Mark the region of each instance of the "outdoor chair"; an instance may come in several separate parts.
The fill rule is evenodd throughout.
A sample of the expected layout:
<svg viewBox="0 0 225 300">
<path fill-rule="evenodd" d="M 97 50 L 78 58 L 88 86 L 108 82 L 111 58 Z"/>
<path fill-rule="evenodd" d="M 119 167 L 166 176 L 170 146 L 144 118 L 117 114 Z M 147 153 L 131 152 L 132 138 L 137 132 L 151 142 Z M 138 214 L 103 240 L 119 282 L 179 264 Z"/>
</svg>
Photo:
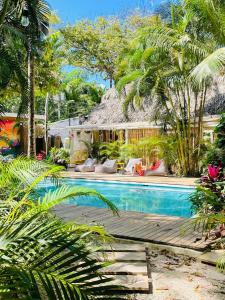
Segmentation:
<svg viewBox="0 0 225 300">
<path fill-rule="evenodd" d="M 168 170 L 164 160 L 161 160 L 157 161 L 154 165 L 149 168 L 145 170 L 145 174 L 143 175 L 148 176 L 164 176 L 168 174 Z"/>
<path fill-rule="evenodd" d="M 142 162 L 142 158 L 132 158 L 128 161 L 127 165 L 124 170 L 126 172 L 124 173 L 130 174 L 134 174 L 135 169 L 135 165 L 140 164 Z"/>
<path fill-rule="evenodd" d="M 91 158 L 89 158 L 83 163 L 85 164 L 75 166 L 75 172 L 94 172 L 95 170 L 95 168 L 96 160 Z"/>
<path fill-rule="evenodd" d="M 110 174 L 118 172 L 117 171 L 117 161 L 115 160 L 111 160 L 107 159 L 102 165 L 97 165 L 95 168 L 95 173 L 106 173 Z"/>
</svg>

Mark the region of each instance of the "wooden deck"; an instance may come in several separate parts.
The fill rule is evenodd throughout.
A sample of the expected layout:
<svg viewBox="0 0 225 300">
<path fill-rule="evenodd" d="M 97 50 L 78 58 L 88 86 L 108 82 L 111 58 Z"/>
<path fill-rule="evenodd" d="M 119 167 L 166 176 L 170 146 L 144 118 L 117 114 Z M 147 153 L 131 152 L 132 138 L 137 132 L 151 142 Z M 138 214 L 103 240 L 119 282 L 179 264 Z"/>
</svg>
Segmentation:
<svg viewBox="0 0 225 300">
<path fill-rule="evenodd" d="M 124 211 L 120 212 L 120 216 L 116 216 L 112 215 L 112 212 L 107 209 L 70 205 L 59 205 L 54 208 L 55 214 L 64 220 L 90 224 L 96 224 L 105 226 L 107 232 L 115 237 L 147 242 L 169 245 L 198 250 L 205 250 L 210 242 L 204 240 L 199 232 L 195 232 L 193 226 L 193 220 L 177 217 L 164 216 L 153 214 L 147 214 L 135 212 L 128 212 Z"/>
</svg>

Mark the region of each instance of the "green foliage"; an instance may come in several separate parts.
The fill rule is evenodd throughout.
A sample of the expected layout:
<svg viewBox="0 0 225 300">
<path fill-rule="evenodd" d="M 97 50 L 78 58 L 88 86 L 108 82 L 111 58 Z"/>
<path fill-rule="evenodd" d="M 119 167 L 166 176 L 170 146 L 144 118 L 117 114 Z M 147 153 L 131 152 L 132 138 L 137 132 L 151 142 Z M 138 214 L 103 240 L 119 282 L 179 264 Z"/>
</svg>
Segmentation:
<svg viewBox="0 0 225 300">
<path fill-rule="evenodd" d="M 115 66 L 118 57 L 126 45 L 126 40 L 119 19 L 116 18 L 108 20 L 102 17 L 93 22 L 88 20 L 81 20 L 73 26 L 68 26 L 61 30 L 64 38 L 66 48 L 69 49 L 68 58 L 69 63 L 77 67 L 80 67 L 88 70 L 92 72 L 97 72 L 105 76 L 106 79 L 111 79 L 111 83 L 114 78 Z"/>
<path fill-rule="evenodd" d="M 141 139 L 137 141 L 133 141 L 132 144 L 125 144 L 120 147 L 120 157 L 121 159 L 126 161 L 130 159 L 131 158 L 140 158 L 148 156 L 150 158 L 156 156 L 160 159 L 164 159 L 166 163 L 169 167 L 172 167 L 177 161 L 177 145 L 174 136 L 170 135 L 161 135 L 154 137 Z"/>
<path fill-rule="evenodd" d="M 101 142 L 90 142 L 83 140 L 82 142 L 84 143 L 88 151 L 88 157 L 91 157 L 93 159 L 97 159 L 97 161 L 100 161 L 102 158 L 100 152 Z"/>
<path fill-rule="evenodd" d="M 124 112 L 130 107 L 140 109 L 143 99 L 153 106 L 152 120 L 160 120 L 164 127 L 169 127 L 175 135 L 178 149 L 177 156 L 180 169 L 183 175 L 198 175 L 201 169 L 201 160 L 203 145 L 202 125 L 207 90 L 212 82 L 206 79 L 198 85 L 193 78 L 194 74 L 200 74 L 200 68 L 202 73 L 215 72 L 215 67 L 221 70 L 224 66 L 223 61 L 223 49 L 217 51 L 218 67 L 213 63 L 209 55 L 221 45 L 219 39 L 223 38 L 224 28 L 223 16 L 225 12 L 223 4 L 219 1 L 206 1 L 200 0 L 192 1 L 184 0 L 179 5 L 171 6 L 170 17 L 166 16 L 166 21 L 159 18 L 149 26 L 142 27 L 135 33 L 133 39 L 124 53 L 121 62 L 117 67 L 117 88 L 120 94 L 127 94 L 124 103 Z M 197 130 L 193 133 L 191 129 L 193 122 Z M 221 26 L 221 33 L 215 34 Z M 198 64 L 202 61 L 205 68 Z M 211 14 L 211 7 L 215 14 Z"/>
<path fill-rule="evenodd" d="M 101 143 L 100 148 L 100 155 L 103 160 L 108 159 L 118 159 L 120 156 L 120 151 L 122 144 L 123 146 L 123 142 L 122 140 L 118 140 L 108 143 Z"/>
<path fill-rule="evenodd" d="M 69 164 L 70 160 L 70 155 L 69 151 L 63 148 L 58 148 L 54 147 L 50 149 L 49 154 L 49 161 L 53 163 L 59 163 L 57 162 L 62 161 L 66 163 L 67 164 Z"/>
<path fill-rule="evenodd" d="M 96 192 L 74 187 L 59 186 L 55 190 L 38 196 L 36 192 L 39 183 L 47 176 L 54 176 L 61 168 L 41 162 L 32 161 L 25 158 L 19 158 L 7 164 L 0 164 L 0 241 L 0 270 L 1 276 L 0 297 L 4 299 L 98 299 L 126 299 L 120 295 L 120 287 L 113 284 L 112 278 L 107 278 L 101 275 L 101 269 L 109 264 L 99 262 L 100 253 L 96 241 L 101 239 L 97 235 L 108 237 L 100 227 L 65 223 L 51 213 L 49 209 L 69 198 L 74 197 L 94 195 L 104 201 L 103 197 Z M 108 202 L 107 202 L 115 212 L 115 207 Z"/>
<path fill-rule="evenodd" d="M 193 211 L 198 212 L 203 211 L 207 211 L 207 212 L 211 210 L 221 211 L 221 208 L 222 210 L 224 204 L 221 200 L 221 199 L 215 191 L 215 187 L 214 190 L 213 190 L 208 187 L 207 188 L 204 186 L 199 186 L 195 189 L 197 190 L 190 196 L 190 200 L 192 204 L 192 207 Z"/>
<path fill-rule="evenodd" d="M 225 234 L 225 216 L 224 212 L 225 206 L 225 178 L 223 172 L 221 171 L 221 167 L 217 167 L 209 164 L 208 169 L 208 175 L 202 176 L 196 189 L 194 193 L 190 196 L 190 200 L 192 204 L 192 208 L 194 213 L 196 213 L 194 221 L 195 223 L 195 229 L 200 230 L 204 234 L 206 239 L 211 238 L 216 241 L 212 247 L 216 248 L 220 248 L 224 249 L 225 241 L 224 232 Z M 223 255 L 217 263 L 217 267 L 223 272 L 225 271 L 224 264 L 224 257 Z"/>
<path fill-rule="evenodd" d="M 63 91 L 65 97 L 63 105 L 67 113 L 67 117 L 75 117 L 79 116 L 86 115 L 91 111 L 96 104 L 100 103 L 103 90 L 95 84 L 94 83 L 90 83 L 79 77 L 75 78 L 74 78 L 70 81 L 65 83 L 62 91 Z"/>
<path fill-rule="evenodd" d="M 211 147 L 207 153 L 205 164 L 209 164 L 207 163 L 214 164 L 218 164 L 216 165 L 222 164 L 223 168 L 225 165 L 225 114 L 222 114 L 220 120 L 219 124 L 216 127 L 214 131 L 216 135 L 216 139 L 214 143 Z"/>
</svg>

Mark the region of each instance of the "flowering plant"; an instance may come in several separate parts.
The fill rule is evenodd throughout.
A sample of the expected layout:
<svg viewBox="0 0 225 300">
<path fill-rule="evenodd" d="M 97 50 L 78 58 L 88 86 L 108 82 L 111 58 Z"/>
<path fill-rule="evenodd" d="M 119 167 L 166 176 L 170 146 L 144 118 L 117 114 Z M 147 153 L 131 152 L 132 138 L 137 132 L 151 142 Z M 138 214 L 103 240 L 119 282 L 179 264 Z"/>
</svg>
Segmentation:
<svg viewBox="0 0 225 300">
<path fill-rule="evenodd" d="M 212 213 L 220 212 L 225 209 L 225 177 L 223 173 L 220 165 L 218 166 L 212 165 L 208 165 L 208 170 L 207 174 L 202 176 L 200 180 L 195 193 L 191 197 L 192 207 L 193 211 L 198 212 L 203 209 L 208 212 L 214 212 Z"/>
</svg>

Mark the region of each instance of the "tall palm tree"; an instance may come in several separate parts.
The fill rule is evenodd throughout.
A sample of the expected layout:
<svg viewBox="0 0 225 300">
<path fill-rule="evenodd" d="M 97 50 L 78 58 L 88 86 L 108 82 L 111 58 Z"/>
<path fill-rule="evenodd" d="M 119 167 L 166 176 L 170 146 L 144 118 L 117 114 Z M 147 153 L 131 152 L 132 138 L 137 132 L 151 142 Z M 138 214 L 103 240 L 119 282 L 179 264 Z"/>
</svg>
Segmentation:
<svg viewBox="0 0 225 300">
<path fill-rule="evenodd" d="M 34 73 L 35 57 L 43 39 L 48 33 L 49 20 L 50 12 L 48 4 L 43 0 L 19 0 L 15 1 L 9 0 L 4 0 L 0 12 L 0 30 L 4 32 L 5 40 L 5 47 L 3 43 L 3 50 L 6 52 L 5 48 L 8 47 L 7 43 L 9 34 L 13 40 L 13 38 L 20 39 L 21 45 L 19 46 L 26 48 L 27 58 L 27 81 L 26 88 L 24 88 L 24 75 L 22 71 L 24 67 L 20 61 L 16 66 L 17 73 L 23 94 L 23 101 L 27 105 L 28 115 L 28 156 L 35 156 L 35 137 L 34 130 L 35 132 L 34 115 L 35 104 L 34 87 L 34 79 L 35 75 Z M 18 53 L 14 53 L 14 62 L 18 57 Z M 12 62 L 9 66 L 11 69 Z M 6 53 L 4 57 L 6 61 Z M 8 58 L 7 63 L 10 62 Z"/>
<path fill-rule="evenodd" d="M 26 48 L 27 52 L 28 80 L 28 86 L 27 84 L 28 92 L 28 152 L 28 156 L 30 157 L 35 155 L 35 122 L 34 118 L 35 104 L 34 85 L 35 75 L 35 55 L 40 45 L 42 40 L 48 33 L 50 10 L 48 4 L 43 0 L 31 0 L 33 1 L 24 0 L 21 7 L 23 12 L 22 13 L 22 25 L 24 25 L 24 32 L 27 39 Z"/>
</svg>

